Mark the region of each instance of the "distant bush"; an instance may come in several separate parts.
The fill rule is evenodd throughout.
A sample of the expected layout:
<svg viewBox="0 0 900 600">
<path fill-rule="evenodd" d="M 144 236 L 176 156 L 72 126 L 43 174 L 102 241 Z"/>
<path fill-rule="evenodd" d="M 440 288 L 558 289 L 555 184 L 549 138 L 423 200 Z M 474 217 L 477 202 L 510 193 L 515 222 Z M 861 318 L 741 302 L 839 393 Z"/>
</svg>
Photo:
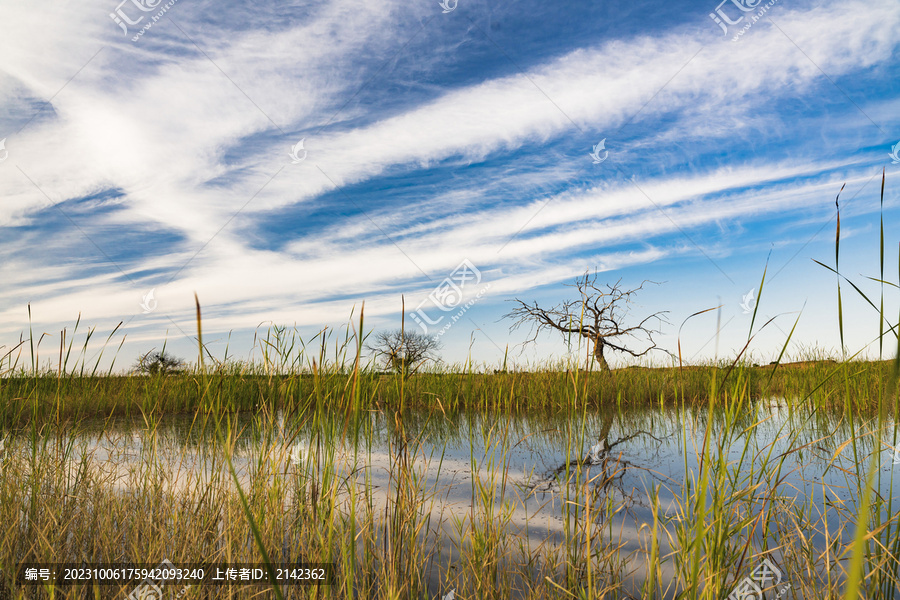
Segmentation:
<svg viewBox="0 0 900 600">
<path fill-rule="evenodd" d="M 158 351 L 152 350 L 140 356 L 134 366 L 134 371 L 141 374 L 148 374 L 152 375 L 161 374 L 172 374 L 180 372 L 184 370 L 185 364 L 183 360 L 166 353 L 165 351 Z"/>
</svg>

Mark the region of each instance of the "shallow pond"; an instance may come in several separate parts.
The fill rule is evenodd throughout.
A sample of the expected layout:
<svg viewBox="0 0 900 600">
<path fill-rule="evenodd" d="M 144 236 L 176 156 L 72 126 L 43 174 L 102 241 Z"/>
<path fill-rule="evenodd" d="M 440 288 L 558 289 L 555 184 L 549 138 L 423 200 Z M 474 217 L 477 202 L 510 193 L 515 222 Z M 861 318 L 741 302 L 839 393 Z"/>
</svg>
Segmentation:
<svg viewBox="0 0 900 600">
<path fill-rule="evenodd" d="M 803 598 L 815 578 L 841 578 L 830 559 L 808 565 L 799 585 L 795 538 L 820 553 L 831 543 L 851 543 L 861 483 L 874 456 L 875 511 L 883 522 L 900 503 L 900 451 L 894 451 L 894 424 L 856 423 L 852 426 L 840 418 L 793 411 L 781 400 L 754 403 L 733 420 L 698 409 L 651 409 L 622 412 L 586 411 L 577 415 L 414 412 L 404 415 L 400 429 L 395 415 L 372 411 L 359 419 L 250 414 L 233 415 L 216 426 L 183 416 L 165 417 L 154 423 L 125 419 L 89 422 L 59 436 L 47 448 L 58 448 L 72 472 L 87 466 L 124 494 L 154 472 L 169 495 L 217 481 L 233 484 L 222 449 L 229 446 L 236 477 L 243 489 L 296 472 L 317 479 L 318 489 L 339 481 L 340 510 L 348 512 L 353 501 L 371 515 L 384 515 L 397 508 L 401 494 L 414 508 L 421 526 L 416 539 L 432 540 L 427 557 L 428 592 L 433 597 L 447 592 L 457 563 L 479 543 L 479 532 L 497 529 L 502 543 L 501 564 L 519 564 L 517 579 L 553 566 L 550 548 L 564 549 L 580 544 L 603 545 L 606 568 L 615 570 L 623 594 L 638 594 L 647 577 L 649 545 L 655 512 L 659 529 L 657 571 L 660 596 L 673 597 L 685 588 L 684 562 L 677 558 L 696 519 L 743 520 L 751 553 L 764 554 L 777 571 L 779 589 Z M 25 461 L 42 439 L 23 433 L 6 436 L 2 459 Z M 732 573 L 729 580 L 737 586 L 741 573 Z M 754 530 L 762 522 L 766 532 Z"/>
</svg>

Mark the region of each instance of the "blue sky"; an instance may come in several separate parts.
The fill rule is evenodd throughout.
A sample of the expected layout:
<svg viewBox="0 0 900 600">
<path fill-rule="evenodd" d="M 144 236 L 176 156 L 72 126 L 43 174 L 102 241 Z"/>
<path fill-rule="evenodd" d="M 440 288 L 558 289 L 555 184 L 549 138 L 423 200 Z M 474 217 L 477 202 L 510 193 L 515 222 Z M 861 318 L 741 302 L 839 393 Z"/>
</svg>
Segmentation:
<svg viewBox="0 0 900 600">
<path fill-rule="evenodd" d="M 250 356 L 254 333 L 272 323 L 296 327 L 304 335 L 345 325 L 364 300 L 367 330 L 399 326 L 402 294 L 409 314 L 419 308 L 441 327 L 468 301 L 472 306 L 441 336 L 445 360 L 498 363 L 508 343 L 511 356 L 523 363 L 566 354 L 561 338 L 546 335 L 530 346 L 502 318 L 515 298 L 552 305 L 572 295 L 568 284 L 587 270 L 598 270 L 600 280 L 632 287 L 653 280 L 636 299 L 633 316 L 669 310 L 658 341 L 675 352 L 680 324 L 692 313 L 721 304 L 722 310 L 694 318 L 681 330 L 682 350 L 693 361 L 732 355 L 747 341 L 751 317 L 740 304 L 770 265 L 756 323 L 779 315 L 750 345 L 754 356 L 771 361 L 800 315 L 789 352 L 839 349 L 834 276 L 810 259 L 834 264 L 834 199 L 843 184 L 841 270 L 856 282 L 878 274 L 880 183 L 885 168 L 886 273 L 897 281 L 899 163 L 889 154 L 900 141 L 900 5 L 895 2 L 595 2 L 290 2 L 247 4 L 195 0 L 49 1 L 36 6 L 0 0 L 0 191 L 0 356 L 28 332 L 28 303 L 48 361 L 63 329 L 80 319 L 104 334 L 123 321 L 121 363 L 165 341 L 179 355 L 193 357 L 193 293 L 199 294 L 212 352 Z M 868 348 L 878 332 L 878 316 L 844 285 L 845 336 L 850 352 Z M 440 310 L 431 293 L 466 260 L 479 274 Z M 888 287 L 885 307 L 896 316 L 900 294 Z M 710 15 L 738 23 L 721 29 Z"/>
</svg>

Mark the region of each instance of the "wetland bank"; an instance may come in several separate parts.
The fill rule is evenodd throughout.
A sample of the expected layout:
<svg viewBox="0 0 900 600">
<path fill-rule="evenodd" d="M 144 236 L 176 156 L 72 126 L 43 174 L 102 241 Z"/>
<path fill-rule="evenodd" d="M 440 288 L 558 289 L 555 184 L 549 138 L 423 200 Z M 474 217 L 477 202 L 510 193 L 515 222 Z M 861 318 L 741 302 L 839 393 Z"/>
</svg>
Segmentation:
<svg viewBox="0 0 900 600">
<path fill-rule="evenodd" d="M 739 364 L 684 368 L 629 368 L 603 373 L 560 363 L 530 371 L 481 372 L 470 365 L 401 376 L 360 367 L 353 354 L 361 345 L 352 339 L 334 350 L 349 353 L 349 360 L 329 360 L 319 352 L 305 369 L 286 373 L 272 361 L 259 365 L 232 363 L 167 375 L 116 377 L 72 369 L 3 378 L 0 390 L 4 408 L 0 509 L 4 540 L 0 553 L 7 598 L 126 597 L 129 588 L 19 588 L 7 577 L 23 562 L 249 563 L 299 561 L 334 564 L 337 578 L 332 586 L 189 588 L 179 597 L 416 598 L 718 598 L 762 588 L 766 598 L 845 598 L 855 576 L 862 598 L 891 598 L 900 596 L 900 539 L 897 520 L 900 479 L 896 396 L 892 362 L 822 361 L 761 367 Z"/>
</svg>

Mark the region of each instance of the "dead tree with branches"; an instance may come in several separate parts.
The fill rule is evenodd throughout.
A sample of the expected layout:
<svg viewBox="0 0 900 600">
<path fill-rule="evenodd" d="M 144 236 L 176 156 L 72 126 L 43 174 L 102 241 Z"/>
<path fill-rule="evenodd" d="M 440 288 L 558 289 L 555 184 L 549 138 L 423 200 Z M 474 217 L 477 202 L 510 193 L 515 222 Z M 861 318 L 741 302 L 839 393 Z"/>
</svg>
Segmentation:
<svg viewBox="0 0 900 600">
<path fill-rule="evenodd" d="M 375 353 L 382 361 L 386 369 L 401 373 L 404 377 L 413 373 L 424 363 L 429 360 L 437 360 L 437 351 L 441 345 L 437 339 L 420 333 L 397 330 L 381 332 L 375 335 L 374 342 L 368 345 L 369 349 Z"/>
<path fill-rule="evenodd" d="M 648 316 L 635 325 L 629 327 L 624 325 L 634 295 L 641 291 L 645 283 L 656 283 L 645 280 L 640 286 L 630 289 L 623 288 L 620 280 L 613 285 L 607 284 L 603 286 L 597 283 L 597 274 L 587 273 L 570 286 L 576 288 L 580 297 L 549 308 L 540 308 L 536 302 L 530 305 L 518 299 L 513 300 L 518 305 L 503 317 L 514 319 L 511 331 L 525 325 L 531 326 L 531 334 L 526 343 L 534 342 L 538 335 L 545 330 L 557 331 L 565 335 L 579 335 L 589 340 L 593 345 L 593 357 L 604 371 L 610 371 L 605 355 L 606 348 L 638 358 L 659 347 L 652 336 L 661 332 L 647 324 L 655 320 L 659 324 L 666 321 L 664 317 L 667 311 L 659 311 Z"/>
</svg>

